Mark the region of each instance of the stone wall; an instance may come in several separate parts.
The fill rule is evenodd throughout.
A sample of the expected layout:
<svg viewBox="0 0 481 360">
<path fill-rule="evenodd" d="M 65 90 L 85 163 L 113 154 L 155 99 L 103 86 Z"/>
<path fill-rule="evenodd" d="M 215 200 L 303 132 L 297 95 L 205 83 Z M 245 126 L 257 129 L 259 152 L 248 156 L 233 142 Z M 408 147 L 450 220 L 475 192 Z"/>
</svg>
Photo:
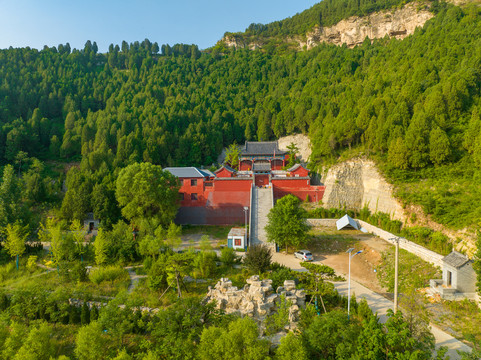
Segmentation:
<svg viewBox="0 0 481 360">
<path fill-rule="evenodd" d="M 306 223 L 310 226 L 333 227 L 336 227 L 336 223 L 338 219 L 306 219 Z"/>
<path fill-rule="evenodd" d="M 286 300 L 292 302 L 289 311 L 290 328 L 294 328 L 299 318 L 299 312 L 300 308 L 305 307 L 305 291 L 296 289 L 294 280 L 286 280 L 283 287 L 279 287 L 275 293 L 272 284 L 272 279 L 260 280 L 259 276 L 255 275 L 246 280 L 247 283 L 241 290 L 231 284 L 233 282 L 226 278 L 221 278 L 215 286 L 209 288 L 206 298 L 208 302 L 215 301 L 218 309 L 224 310 L 227 314 L 234 313 L 243 316 L 248 316 L 260 322 L 270 315 L 276 312 L 282 296 L 284 296 Z"/>
<path fill-rule="evenodd" d="M 445 257 L 433 251 L 429 250 L 424 247 L 420 245 L 410 241 L 404 238 L 400 238 L 399 243 L 399 247 L 436 266 L 442 267 L 442 259 Z M 369 232 L 395 245 L 397 236 L 361 220 L 357 220 L 360 225 Z"/>
</svg>

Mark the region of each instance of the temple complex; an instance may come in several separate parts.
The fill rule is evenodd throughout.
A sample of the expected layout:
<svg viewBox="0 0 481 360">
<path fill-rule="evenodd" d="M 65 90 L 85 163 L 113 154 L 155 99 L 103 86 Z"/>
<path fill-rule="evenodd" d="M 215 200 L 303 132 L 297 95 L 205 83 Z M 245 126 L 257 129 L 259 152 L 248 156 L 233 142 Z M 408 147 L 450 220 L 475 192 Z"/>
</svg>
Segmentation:
<svg viewBox="0 0 481 360">
<path fill-rule="evenodd" d="M 303 164 L 297 164 L 285 170 L 289 156 L 287 152 L 279 150 L 276 142 L 246 142 L 241 151 L 238 170 L 232 168 L 226 164 L 214 172 L 193 167 L 171 167 L 165 169 L 180 179 L 181 183 L 180 193 L 181 205 L 176 220 L 178 224 L 204 224 L 219 225 L 244 224 L 248 215 L 246 211 L 251 208 L 254 187 L 271 190 L 274 201 L 288 194 L 294 195 L 303 201 L 318 202 L 322 200 L 325 187 L 312 185 L 308 170 Z"/>
</svg>

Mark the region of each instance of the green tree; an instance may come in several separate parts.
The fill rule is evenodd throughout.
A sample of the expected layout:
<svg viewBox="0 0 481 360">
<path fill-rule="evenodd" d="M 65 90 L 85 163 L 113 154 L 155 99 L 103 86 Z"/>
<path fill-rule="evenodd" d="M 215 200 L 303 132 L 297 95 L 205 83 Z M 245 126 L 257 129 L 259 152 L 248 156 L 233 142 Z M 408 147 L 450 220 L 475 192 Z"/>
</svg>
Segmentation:
<svg viewBox="0 0 481 360">
<path fill-rule="evenodd" d="M 27 327 L 23 324 L 16 322 L 12 322 L 10 325 L 10 334 L 3 345 L 3 349 L 1 354 L 2 359 L 8 360 L 13 359 L 15 355 L 22 346 L 26 337 L 28 333 Z"/>
<path fill-rule="evenodd" d="M 289 156 L 289 160 L 287 166 L 287 168 L 289 168 L 293 166 L 298 162 L 297 155 L 299 153 L 299 149 L 292 141 L 287 147 Z"/>
<path fill-rule="evenodd" d="M 437 127 L 432 129 L 430 133 L 429 143 L 430 155 L 430 159 L 432 163 L 436 165 L 440 165 L 446 161 L 449 157 L 451 153 L 450 143 L 447 135 L 441 128 Z"/>
<path fill-rule="evenodd" d="M 339 311 L 332 311 L 314 318 L 312 324 L 305 330 L 303 334 L 310 348 L 310 357 L 318 357 L 324 359 L 350 358 L 354 352 L 356 342 L 360 329 L 359 324 L 353 319 L 349 321 L 346 313 Z"/>
<path fill-rule="evenodd" d="M 75 354 L 79 360 L 100 360 L 107 359 L 107 350 L 106 345 L 108 340 L 103 333 L 103 329 L 100 323 L 96 321 L 94 321 L 89 324 L 80 328 L 76 336 L 75 345 Z"/>
<path fill-rule="evenodd" d="M 232 168 L 237 170 L 239 169 L 239 165 L 240 151 L 239 147 L 234 141 L 234 143 L 229 145 L 229 146 L 226 150 L 225 159 L 225 163 L 228 163 Z"/>
<path fill-rule="evenodd" d="M 194 259 L 193 265 L 196 277 L 207 278 L 211 278 L 215 274 L 216 266 L 216 255 L 214 251 L 204 250 L 198 253 L 197 253 Z"/>
<path fill-rule="evenodd" d="M 55 354 L 54 348 L 51 336 L 52 328 L 47 322 L 42 322 L 39 324 L 31 328 L 21 347 L 13 358 L 13 360 L 39 360 L 48 359 Z"/>
<path fill-rule="evenodd" d="M 23 164 L 28 160 L 28 153 L 27 153 L 23 151 L 20 151 L 16 154 L 15 159 L 15 164 L 19 165 L 18 166 L 18 176 L 20 176 L 22 165 Z"/>
<path fill-rule="evenodd" d="M 226 247 L 225 247 L 221 249 L 220 261 L 224 264 L 224 265 L 229 266 L 233 265 L 236 261 L 237 260 L 237 256 L 234 250 L 234 249 Z"/>
<path fill-rule="evenodd" d="M 116 194 L 117 199 L 122 209 L 122 215 L 131 221 L 139 224 L 143 220 L 152 224 L 156 224 L 166 226 L 173 220 L 177 212 L 178 206 L 178 196 L 179 184 L 178 179 L 168 172 L 162 170 L 160 166 L 157 166 L 150 163 L 134 163 L 121 170 L 117 179 Z"/>
<path fill-rule="evenodd" d="M 16 264 L 17 270 L 19 267 L 19 257 L 24 253 L 26 248 L 25 243 L 29 235 L 28 227 L 23 227 L 17 222 L 14 224 L 7 224 L 6 230 L 7 236 L 5 242 L 5 248 L 11 257 L 16 257 Z"/>
<path fill-rule="evenodd" d="M 176 253 L 169 257 L 166 270 L 167 272 L 167 280 L 169 285 L 173 288 L 177 289 L 178 297 L 181 298 L 182 296 L 182 287 L 186 289 L 185 285 L 183 282 L 184 277 L 190 274 L 192 270 L 193 266 L 193 253 L 188 252 L 186 253 Z"/>
<path fill-rule="evenodd" d="M 10 165 L 5 165 L 3 172 L 2 181 L 0 187 L 0 229 L 5 228 L 9 224 L 22 219 L 23 212 L 21 198 L 21 193 L 22 191 L 20 182 L 14 173 L 14 168 Z"/>
<path fill-rule="evenodd" d="M 300 207 L 300 202 L 298 198 L 289 194 L 280 199 L 270 211 L 268 215 L 268 223 L 265 228 L 268 241 L 277 244 L 281 247 L 285 246 L 287 253 L 289 245 L 298 248 L 298 247 L 306 245 L 309 240 L 307 233 L 310 227 L 305 223 L 306 214 L 305 210 Z"/>
<path fill-rule="evenodd" d="M 308 352 L 305 347 L 301 338 L 290 331 L 288 334 L 281 339 L 279 347 L 277 349 L 275 359 L 280 360 L 309 360 Z"/>
<path fill-rule="evenodd" d="M 82 173 L 80 169 L 73 167 L 68 171 L 66 181 L 67 191 L 63 199 L 61 209 L 62 218 L 69 220 L 76 219 L 80 221 L 84 220 L 87 213 L 91 210 L 90 199 L 92 189 L 92 185 L 88 175 Z"/>
<path fill-rule="evenodd" d="M 228 329 L 219 328 L 214 326 L 203 330 L 198 349 L 198 358 L 204 360 L 221 360 L 225 359 L 240 360 L 257 360 L 269 358 L 269 342 L 264 339 L 259 339 L 259 333 L 256 325 L 252 319 L 246 317 L 229 323 Z"/>
<path fill-rule="evenodd" d="M 57 270 L 61 262 L 65 260 L 72 260 L 74 256 L 75 250 L 75 246 L 74 239 L 68 234 L 62 230 L 60 223 L 56 223 L 52 218 L 51 220 L 47 220 L 47 228 L 43 230 L 46 234 L 46 237 L 40 237 L 44 240 L 50 241 L 50 248 L 53 260 L 53 261 L 57 266 Z"/>
<path fill-rule="evenodd" d="M 182 242 L 181 239 L 182 230 L 182 226 L 178 225 L 171 221 L 168 228 L 167 229 L 166 237 L 167 243 L 171 248 L 172 249 L 176 248 L 180 246 Z"/>
<path fill-rule="evenodd" d="M 89 306 L 88 306 L 86 301 L 84 301 L 84 302 L 81 309 L 81 313 L 80 320 L 82 325 L 86 325 L 90 323 L 90 311 Z"/>
<path fill-rule="evenodd" d="M 80 256 L 81 258 L 82 263 L 83 261 L 83 255 L 85 252 L 84 241 L 85 243 L 85 237 L 87 233 L 82 223 L 78 220 L 73 220 L 70 226 L 70 230 L 74 240 L 76 247 L 77 252 Z"/>
<path fill-rule="evenodd" d="M 403 169 L 407 169 L 409 166 L 408 154 L 408 150 L 405 144 L 403 139 L 400 137 L 391 142 L 388 152 L 388 159 L 389 163 L 398 168 Z"/>
<path fill-rule="evenodd" d="M 107 253 L 109 244 L 108 243 L 107 236 L 104 230 L 103 229 L 99 229 L 96 237 L 94 243 L 95 261 L 97 265 L 104 265 L 107 261 L 108 260 Z"/>
</svg>

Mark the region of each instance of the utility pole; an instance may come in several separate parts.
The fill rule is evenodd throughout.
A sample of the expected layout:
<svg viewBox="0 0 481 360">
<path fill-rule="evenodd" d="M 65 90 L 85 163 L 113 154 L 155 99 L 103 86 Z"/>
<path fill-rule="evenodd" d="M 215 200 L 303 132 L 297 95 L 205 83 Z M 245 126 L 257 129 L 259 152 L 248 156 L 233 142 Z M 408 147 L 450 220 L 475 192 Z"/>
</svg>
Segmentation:
<svg viewBox="0 0 481 360">
<path fill-rule="evenodd" d="M 349 321 L 350 309 L 350 301 L 351 295 L 350 297 L 351 289 L 351 260 L 354 256 L 363 252 L 363 250 L 361 250 L 353 254 L 352 255 L 352 250 L 353 252 L 354 248 L 351 248 L 347 250 L 347 251 L 349 258 L 348 269 L 349 267 L 348 278 L 348 319 Z"/>
</svg>

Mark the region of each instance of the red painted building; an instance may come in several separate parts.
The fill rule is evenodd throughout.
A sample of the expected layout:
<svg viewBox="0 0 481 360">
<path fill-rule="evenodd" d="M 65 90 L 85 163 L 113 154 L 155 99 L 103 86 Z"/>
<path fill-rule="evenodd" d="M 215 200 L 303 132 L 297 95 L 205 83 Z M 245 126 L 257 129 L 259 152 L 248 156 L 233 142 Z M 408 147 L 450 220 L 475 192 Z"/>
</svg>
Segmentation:
<svg viewBox="0 0 481 360">
<path fill-rule="evenodd" d="M 193 167 L 175 168 L 165 168 L 180 179 L 181 187 L 179 191 L 181 199 L 180 208 L 176 220 L 179 224 L 210 224 L 215 225 L 244 224 L 248 215 L 254 186 L 263 187 L 272 187 L 275 200 L 289 194 L 296 195 L 299 199 L 314 202 L 321 201 L 325 187 L 311 185 L 309 170 L 302 165 L 297 164 L 289 169 L 283 170 L 288 159 L 288 154 L 278 149 L 276 142 L 247 142 L 241 152 L 238 172 L 227 165 L 223 166 L 214 173 Z"/>
</svg>

